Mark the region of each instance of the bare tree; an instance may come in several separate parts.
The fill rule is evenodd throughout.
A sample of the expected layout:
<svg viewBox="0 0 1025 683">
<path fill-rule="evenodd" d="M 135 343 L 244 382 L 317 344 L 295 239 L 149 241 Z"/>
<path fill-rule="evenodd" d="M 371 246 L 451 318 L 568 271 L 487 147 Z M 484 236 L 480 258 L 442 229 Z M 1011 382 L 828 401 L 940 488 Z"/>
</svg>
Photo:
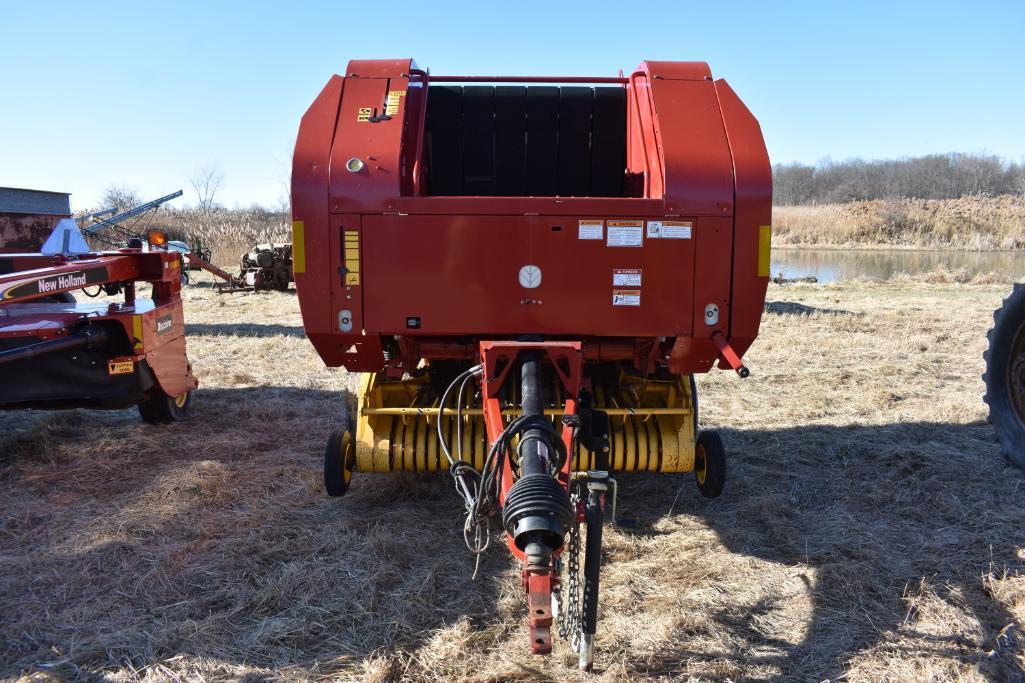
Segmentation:
<svg viewBox="0 0 1025 683">
<path fill-rule="evenodd" d="M 287 161 L 283 162 L 277 159 L 279 192 L 277 200 L 277 207 L 286 222 L 291 222 L 291 181 L 293 162 L 293 151 L 290 147 L 288 154 Z"/>
<path fill-rule="evenodd" d="M 111 184 L 104 190 L 100 201 L 103 208 L 114 208 L 119 213 L 135 207 L 141 203 L 137 190 L 124 184 Z"/>
<path fill-rule="evenodd" d="M 863 199 L 895 199 L 900 198 L 951 199 L 965 196 L 1025 193 L 1025 163 L 1007 161 L 996 155 L 952 153 L 891 160 L 865 160 L 856 158 L 838 162 L 826 159 L 814 165 L 794 164 L 778 165 L 773 168 L 774 198 L 778 204 L 807 204 L 841 202 Z"/>
<path fill-rule="evenodd" d="M 191 184 L 197 196 L 198 207 L 202 210 L 208 212 L 215 208 L 216 195 L 224 180 L 224 175 L 215 163 L 210 163 L 196 170 L 189 178 Z"/>
</svg>

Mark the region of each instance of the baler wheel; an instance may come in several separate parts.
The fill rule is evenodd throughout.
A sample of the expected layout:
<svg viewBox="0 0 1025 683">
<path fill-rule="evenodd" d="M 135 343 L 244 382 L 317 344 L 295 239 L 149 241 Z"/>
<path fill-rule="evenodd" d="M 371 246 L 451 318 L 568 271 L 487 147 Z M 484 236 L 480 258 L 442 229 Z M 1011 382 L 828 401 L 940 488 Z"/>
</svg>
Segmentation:
<svg viewBox="0 0 1025 683">
<path fill-rule="evenodd" d="M 696 444 L 694 469 L 697 486 L 704 497 L 711 498 L 718 497 L 722 492 L 726 477 L 726 460 L 725 451 L 720 436 L 716 431 L 701 431 Z"/>
<path fill-rule="evenodd" d="M 167 424 L 183 420 L 187 413 L 191 400 L 191 391 L 176 397 L 170 396 L 157 387 L 151 397 L 137 406 L 142 420 L 150 424 Z"/>
<path fill-rule="evenodd" d="M 352 473 L 355 463 L 355 443 L 351 431 L 347 430 L 336 430 L 331 433 L 326 446 L 324 462 L 324 481 L 327 494 L 333 497 L 341 497 L 348 491 Z"/>
<path fill-rule="evenodd" d="M 989 405 L 991 421 L 1007 458 L 1018 467 L 1025 468 L 1025 284 L 1018 283 L 999 309 L 994 314 L 994 325 L 988 334 L 989 347 L 984 355 L 986 371 L 983 377 L 986 387 L 985 402 Z"/>
</svg>

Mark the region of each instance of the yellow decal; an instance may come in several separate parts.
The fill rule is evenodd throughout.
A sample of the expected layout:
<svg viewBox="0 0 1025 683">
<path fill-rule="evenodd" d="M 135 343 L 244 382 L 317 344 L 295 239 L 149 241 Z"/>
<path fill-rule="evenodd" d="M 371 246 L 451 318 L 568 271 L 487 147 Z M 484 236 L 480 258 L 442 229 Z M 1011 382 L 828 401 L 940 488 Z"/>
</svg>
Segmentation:
<svg viewBox="0 0 1025 683">
<path fill-rule="evenodd" d="M 766 225 L 759 228 L 759 245 L 757 273 L 758 277 L 768 277 L 770 273 L 771 241 L 771 226 Z"/>
<path fill-rule="evenodd" d="M 389 116 L 395 116 L 398 112 L 400 100 L 401 97 L 405 96 L 406 91 L 402 90 L 403 91 L 389 91 L 387 96 L 386 111 L 385 113 Z"/>
<path fill-rule="evenodd" d="M 292 253 L 293 261 L 293 273 L 305 273 L 304 225 L 304 221 L 293 221 L 292 226 L 292 235 L 293 249 Z"/>
<path fill-rule="evenodd" d="M 360 285 L 359 236 L 358 231 L 352 231 L 346 230 L 344 233 L 344 246 L 345 268 L 346 269 L 345 280 L 346 285 Z"/>
<path fill-rule="evenodd" d="M 368 107 L 363 107 L 358 109 L 357 122 L 364 122 L 369 121 L 372 115 L 372 108 Z"/>
<path fill-rule="evenodd" d="M 129 360 L 127 361 L 108 361 L 108 374 L 111 375 L 130 374 L 134 372 L 134 363 Z"/>
<path fill-rule="evenodd" d="M 143 317 L 141 315 L 133 316 L 133 328 L 134 342 L 133 347 L 137 352 L 142 350 L 144 346 L 143 321 Z"/>
</svg>

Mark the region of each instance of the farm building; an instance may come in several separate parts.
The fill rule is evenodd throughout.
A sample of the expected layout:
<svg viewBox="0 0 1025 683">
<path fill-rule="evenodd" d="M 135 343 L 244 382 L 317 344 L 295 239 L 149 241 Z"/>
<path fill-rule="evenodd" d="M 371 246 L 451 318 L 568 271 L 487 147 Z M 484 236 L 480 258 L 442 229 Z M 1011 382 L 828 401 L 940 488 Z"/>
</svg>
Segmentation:
<svg viewBox="0 0 1025 683">
<path fill-rule="evenodd" d="M 58 221 L 71 215 L 69 193 L 27 189 L 0 187 L 0 253 L 37 251 Z"/>
</svg>

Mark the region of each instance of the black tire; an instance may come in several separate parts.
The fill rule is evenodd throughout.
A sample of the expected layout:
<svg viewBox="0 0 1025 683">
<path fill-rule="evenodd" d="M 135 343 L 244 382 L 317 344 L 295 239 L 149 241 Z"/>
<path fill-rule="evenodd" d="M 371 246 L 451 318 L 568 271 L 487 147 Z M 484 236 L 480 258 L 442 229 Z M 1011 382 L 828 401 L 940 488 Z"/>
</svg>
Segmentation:
<svg viewBox="0 0 1025 683">
<path fill-rule="evenodd" d="M 990 420 L 1000 441 L 1004 455 L 1016 466 L 1025 469 L 1025 284 L 1014 284 L 1013 291 L 994 314 L 994 325 L 988 334 L 989 347 L 984 354 L 986 372 L 982 377 L 986 385 L 986 393 L 984 399 L 990 408 Z"/>
<path fill-rule="evenodd" d="M 348 491 L 354 465 L 355 445 L 352 434 L 349 430 L 336 430 L 330 434 L 325 451 L 324 464 L 324 483 L 327 494 L 332 497 L 342 497 Z"/>
<path fill-rule="evenodd" d="M 187 392 L 180 397 L 171 397 L 158 387 L 154 387 L 152 395 L 145 401 L 138 405 L 140 415 L 144 422 L 151 424 L 168 424 L 180 421 L 185 418 L 191 402 L 191 392 Z"/>
<path fill-rule="evenodd" d="M 716 431 L 701 431 L 696 443 L 694 472 L 697 485 L 702 495 L 708 498 L 718 497 L 722 492 L 726 478 L 726 457 L 721 438 Z"/>
</svg>

